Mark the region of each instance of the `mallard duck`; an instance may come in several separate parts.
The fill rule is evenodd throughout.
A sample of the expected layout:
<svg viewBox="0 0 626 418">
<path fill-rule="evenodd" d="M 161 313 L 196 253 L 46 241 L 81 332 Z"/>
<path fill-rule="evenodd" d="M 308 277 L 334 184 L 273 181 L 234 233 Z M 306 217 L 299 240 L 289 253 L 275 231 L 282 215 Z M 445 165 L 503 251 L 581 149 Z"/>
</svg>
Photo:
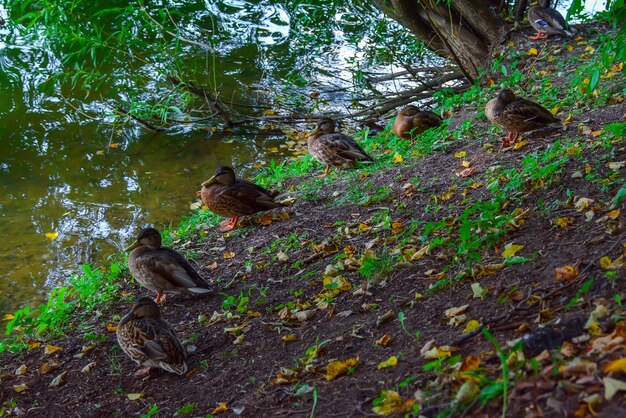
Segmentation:
<svg viewBox="0 0 626 418">
<path fill-rule="evenodd" d="M 162 240 L 159 232 L 153 228 L 144 228 L 138 233 L 136 241 L 125 251 L 131 251 L 128 260 L 128 266 L 131 273 L 140 285 L 157 292 L 155 303 L 165 302 L 166 292 L 179 294 L 188 292 L 202 294 L 211 292 L 209 285 L 186 260 L 181 254 L 170 248 L 161 247 Z"/>
<path fill-rule="evenodd" d="M 547 0 L 541 0 L 539 3 L 529 8 L 528 13 L 528 18 L 529 22 L 534 29 L 537 30 L 537 35 L 528 38 L 534 40 L 547 39 L 549 35 L 555 35 L 570 36 L 573 34 L 568 29 L 564 18 L 558 11 L 550 7 L 547 7 Z"/>
<path fill-rule="evenodd" d="M 420 111 L 415 105 L 409 105 L 402 109 L 398 114 L 392 126 L 393 132 L 398 136 L 404 139 L 413 140 L 416 136 L 429 129 L 441 125 L 442 121 L 440 117 L 434 113 L 429 111 Z"/>
<path fill-rule="evenodd" d="M 284 206 L 286 205 L 273 200 L 279 193 L 275 191 L 271 191 L 245 180 L 237 179 L 233 169 L 222 165 L 210 179 L 202 183 L 201 196 L 202 200 L 209 210 L 220 216 L 231 218 L 230 220 L 221 224 L 220 231 L 225 232 L 236 228 L 239 217 Z"/>
<path fill-rule="evenodd" d="M 508 89 L 502 89 L 495 98 L 489 101 L 486 106 L 486 114 L 488 119 L 493 123 L 510 132 L 508 136 L 503 138 L 503 146 L 509 146 L 516 140 L 520 132 L 526 132 L 548 127 L 562 127 L 563 125 L 560 119 L 554 117 L 552 113 L 537 103 L 516 96 L 512 90 Z"/>
<path fill-rule="evenodd" d="M 148 297 L 143 297 L 135 302 L 131 310 L 119 322 L 116 332 L 119 345 L 126 354 L 139 365 L 145 367 L 134 374 L 138 377 L 143 377 L 150 373 L 150 368 L 158 368 L 181 375 L 187 371 L 186 352 L 172 327 L 162 319 L 158 305 Z"/>
<path fill-rule="evenodd" d="M 336 122 L 329 118 L 323 118 L 319 122 L 315 130 L 308 134 L 308 149 L 311 155 L 320 162 L 326 165 L 325 171 L 320 177 L 326 176 L 329 172 L 331 166 L 347 168 L 355 165 L 357 161 L 375 161 L 358 144 L 354 139 L 342 133 L 335 132 Z"/>
</svg>

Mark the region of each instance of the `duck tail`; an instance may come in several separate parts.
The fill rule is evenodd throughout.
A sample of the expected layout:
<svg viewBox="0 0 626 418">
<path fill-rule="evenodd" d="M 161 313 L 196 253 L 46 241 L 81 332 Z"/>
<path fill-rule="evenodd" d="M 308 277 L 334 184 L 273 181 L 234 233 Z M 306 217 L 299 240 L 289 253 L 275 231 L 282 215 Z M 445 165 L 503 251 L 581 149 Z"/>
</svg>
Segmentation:
<svg viewBox="0 0 626 418">
<path fill-rule="evenodd" d="M 197 287 L 193 287 L 187 289 L 189 292 L 201 294 L 210 293 L 212 290 L 208 288 Z"/>
<path fill-rule="evenodd" d="M 562 129 L 564 132 L 567 128 L 566 125 L 559 119 L 555 119 L 557 120 L 553 122 L 548 125 L 548 126 Z"/>
</svg>

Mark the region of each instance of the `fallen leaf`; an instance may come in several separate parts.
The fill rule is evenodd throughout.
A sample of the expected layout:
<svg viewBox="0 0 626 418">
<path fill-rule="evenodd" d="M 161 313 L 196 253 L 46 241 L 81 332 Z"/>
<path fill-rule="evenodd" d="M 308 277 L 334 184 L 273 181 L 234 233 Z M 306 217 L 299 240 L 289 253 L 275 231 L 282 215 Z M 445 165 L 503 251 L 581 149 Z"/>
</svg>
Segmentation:
<svg viewBox="0 0 626 418">
<path fill-rule="evenodd" d="M 594 202 L 594 200 L 589 198 L 581 197 L 575 202 L 575 206 L 578 211 L 581 212 L 584 210 Z"/>
<path fill-rule="evenodd" d="M 259 217 L 259 222 L 263 225 L 268 225 L 272 224 L 273 218 L 273 214 L 268 212 Z"/>
<path fill-rule="evenodd" d="M 359 360 L 358 356 L 355 357 L 346 359 L 347 360 L 340 360 L 334 361 L 330 363 L 326 366 L 326 374 L 325 376 L 326 380 L 333 380 L 344 375 L 348 373 L 350 369 L 356 366 Z"/>
<path fill-rule="evenodd" d="M 214 415 L 220 414 L 228 411 L 229 409 L 229 408 L 226 402 L 221 402 L 211 413 Z"/>
<path fill-rule="evenodd" d="M 15 374 L 18 376 L 20 376 L 26 374 L 28 370 L 27 366 L 24 363 L 15 370 Z"/>
<path fill-rule="evenodd" d="M 10 321 L 14 319 L 14 315 L 10 314 L 5 314 L 2 320 L 5 321 Z"/>
<path fill-rule="evenodd" d="M 445 315 L 449 318 L 451 318 L 459 315 L 465 312 L 469 306 L 469 304 L 465 304 L 467 305 L 462 305 L 464 306 L 450 308 L 445 311 Z"/>
<path fill-rule="evenodd" d="M 603 380 L 605 392 L 604 391 L 604 396 L 606 400 L 611 400 L 615 394 L 619 391 L 626 391 L 626 382 L 608 377 L 604 377 Z"/>
<path fill-rule="evenodd" d="M 143 397 L 145 395 L 142 393 L 128 393 L 127 396 L 128 399 L 132 401 L 137 400 Z"/>
<path fill-rule="evenodd" d="M 487 290 L 481 287 L 479 283 L 472 283 L 471 287 L 473 294 L 473 298 L 481 298 L 481 299 L 487 294 Z"/>
<path fill-rule="evenodd" d="M 559 373 L 565 376 L 578 375 L 588 375 L 595 371 L 597 367 L 596 363 L 578 357 L 570 362 L 558 368 Z"/>
<path fill-rule="evenodd" d="M 398 164 L 403 162 L 403 158 L 401 154 L 395 154 L 393 158 L 393 162 L 394 164 Z"/>
<path fill-rule="evenodd" d="M 536 48 L 532 47 L 528 50 L 527 55 L 532 56 L 537 56 L 538 54 L 538 50 Z"/>
<path fill-rule="evenodd" d="M 455 174 L 459 177 L 462 178 L 470 177 L 475 174 L 476 170 L 476 168 L 474 167 L 468 167 L 470 168 L 465 168 L 465 169 Z"/>
<path fill-rule="evenodd" d="M 604 366 L 603 370 L 608 373 L 615 372 L 619 372 L 626 373 L 626 356 L 625 358 L 621 358 L 617 360 L 615 360 L 609 363 Z"/>
<path fill-rule="evenodd" d="M 282 262 L 287 262 L 289 259 L 288 255 L 282 251 L 279 251 L 276 256 L 277 256 L 277 259 Z"/>
<path fill-rule="evenodd" d="M 517 251 L 518 252 L 525 247 L 524 246 L 511 243 L 505 245 L 504 250 L 501 254 L 503 258 L 510 258 L 516 255 Z"/>
<path fill-rule="evenodd" d="M 18 393 L 20 393 L 26 391 L 28 388 L 29 387 L 25 384 L 19 384 L 17 385 L 13 385 L 14 391 Z"/>
<path fill-rule="evenodd" d="M 39 366 L 38 371 L 40 375 L 46 374 L 55 370 L 59 369 L 61 365 L 60 363 L 55 361 L 50 361 L 52 362 L 46 362 Z"/>
<path fill-rule="evenodd" d="M 296 335 L 290 334 L 281 337 L 282 341 L 287 342 L 294 342 L 298 340 L 298 338 Z"/>
<path fill-rule="evenodd" d="M 81 369 L 82 374 L 83 373 L 87 373 L 94 369 L 97 364 L 95 361 L 92 361 Z"/>
<path fill-rule="evenodd" d="M 462 332 L 464 334 L 475 330 L 480 328 L 481 324 L 476 320 L 470 320 Z"/>
<path fill-rule="evenodd" d="M 67 375 L 67 371 L 64 371 L 53 379 L 50 384 L 49 386 L 52 387 L 57 387 L 62 385 L 66 383 L 68 378 Z"/>
<path fill-rule="evenodd" d="M 578 270 L 574 266 L 570 265 L 565 266 L 561 267 L 555 269 L 555 280 L 558 281 L 564 280 L 565 281 L 571 281 L 577 278 L 579 274 Z"/>
<path fill-rule="evenodd" d="M 468 380 L 462 384 L 455 396 L 455 402 L 461 404 L 469 404 L 474 401 L 480 392 L 479 386 L 472 380 Z"/>
<path fill-rule="evenodd" d="M 27 342 L 28 348 L 30 350 L 37 348 L 41 346 L 42 342 L 37 340 L 31 339 Z"/>
<path fill-rule="evenodd" d="M 463 158 L 467 156 L 467 152 L 465 151 L 459 151 L 461 152 L 456 152 L 454 155 L 455 158 Z"/>
<path fill-rule="evenodd" d="M 422 354 L 423 358 L 427 360 L 433 360 L 451 356 L 453 351 L 459 350 L 455 347 L 445 346 L 439 347 L 434 347 Z"/>
<path fill-rule="evenodd" d="M 523 148 L 529 144 L 529 141 L 525 140 L 523 140 L 519 142 L 514 143 L 513 150 L 517 151 Z"/>
<path fill-rule="evenodd" d="M 44 235 L 49 239 L 53 240 L 57 238 L 59 234 L 58 232 L 49 232 Z"/>
<path fill-rule="evenodd" d="M 117 325 L 110 323 L 108 323 L 107 326 L 107 331 L 111 333 L 116 332 L 117 330 Z"/>
<path fill-rule="evenodd" d="M 575 221 L 571 218 L 565 217 L 558 217 L 555 221 L 556 226 L 557 226 L 560 228 L 565 228 L 573 224 L 574 222 Z"/>
<path fill-rule="evenodd" d="M 611 259 L 607 256 L 603 256 L 599 261 L 600 267 L 605 270 L 608 269 L 611 264 Z"/>
<path fill-rule="evenodd" d="M 384 361 L 379 364 L 378 363 L 377 369 L 380 369 L 387 368 L 395 366 L 397 364 L 398 360 L 396 356 L 391 356 L 388 360 Z"/>
<path fill-rule="evenodd" d="M 375 414 L 380 416 L 395 415 L 401 416 L 401 413 L 410 411 L 416 401 L 412 399 L 403 400 L 397 391 L 386 390 L 381 393 L 382 401 L 375 406 L 372 409 Z"/>
<path fill-rule="evenodd" d="M 225 252 L 223 256 L 224 259 L 231 259 L 235 257 L 235 253 L 233 252 Z"/>
<path fill-rule="evenodd" d="M 619 217 L 620 213 L 620 209 L 616 209 L 611 211 L 610 211 L 605 215 L 609 218 L 612 219 L 616 219 Z"/>
<path fill-rule="evenodd" d="M 383 347 L 387 346 L 390 341 L 391 341 L 391 337 L 388 334 L 384 334 L 380 339 L 375 342 L 375 344 L 376 344 Z"/>
<path fill-rule="evenodd" d="M 50 355 L 63 350 L 63 348 L 61 347 L 54 346 L 50 345 L 46 345 L 45 349 L 44 350 L 44 354 L 49 355 Z"/>
</svg>

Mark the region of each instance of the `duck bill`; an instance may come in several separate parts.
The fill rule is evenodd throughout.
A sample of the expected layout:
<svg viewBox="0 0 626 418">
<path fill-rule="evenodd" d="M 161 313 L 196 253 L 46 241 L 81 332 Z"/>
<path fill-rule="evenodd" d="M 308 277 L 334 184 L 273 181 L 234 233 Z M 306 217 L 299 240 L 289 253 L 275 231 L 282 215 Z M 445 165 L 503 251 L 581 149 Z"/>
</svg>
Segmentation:
<svg viewBox="0 0 626 418">
<path fill-rule="evenodd" d="M 125 249 L 126 252 L 132 251 L 134 249 L 140 246 L 139 240 L 138 242 L 137 239 L 134 243 Z"/>
<path fill-rule="evenodd" d="M 202 187 L 207 186 L 215 182 L 216 177 L 214 176 L 213 176 L 208 180 L 207 180 L 201 184 Z"/>
<path fill-rule="evenodd" d="M 309 136 L 313 136 L 319 133 L 320 132 L 320 128 L 318 127 L 317 126 L 314 130 L 308 133 Z"/>
<path fill-rule="evenodd" d="M 134 319 L 134 314 L 132 311 L 128 313 L 122 318 L 118 324 L 118 328 L 131 320 Z"/>
</svg>

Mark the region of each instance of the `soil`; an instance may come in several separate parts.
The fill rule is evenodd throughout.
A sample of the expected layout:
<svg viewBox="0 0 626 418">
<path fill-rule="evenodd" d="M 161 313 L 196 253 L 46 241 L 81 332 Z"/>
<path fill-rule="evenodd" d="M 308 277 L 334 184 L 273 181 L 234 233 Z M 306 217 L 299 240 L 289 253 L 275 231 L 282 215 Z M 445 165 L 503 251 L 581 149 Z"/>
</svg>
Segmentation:
<svg viewBox="0 0 626 418">
<path fill-rule="evenodd" d="M 146 293 L 128 277 L 119 300 L 88 318 L 77 316 L 77 323 L 65 337 L 48 343 L 64 349 L 46 356 L 43 346 L 20 355 L 2 357 L 0 394 L 8 416 L 48 417 L 87 416 L 149 416 L 210 415 L 221 402 L 229 406 L 222 416 L 370 416 L 382 390 L 395 390 L 406 398 L 422 399 L 419 414 L 432 417 L 448 408 L 460 385 L 424 367 L 423 347 L 433 339 L 435 347 L 452 346 L 455 355 L 480 357 L 481 367 L 497 369 L 501 363 L 492 343 L 479 332 L 462 333 L 466 324 L 450 326 L 445 310 L 468 304 L 467 317 L 483 324 L 502 346 L 525 335 L 525 351 L 529 357 L 561 346 L 567 340 L 582 354 L 590 347 L 583 324 L 596 305 L 624 294 L 624 269 L 618 270 L 616 280 L 607 280 L 599 261 L 604 255 L 616 260 L 624 251 L 626 205 L 622 200 L 617 218 L 598 221 L 606 212 L 617 189 L 571 175 L 586 168 L 579 159 L 569 159 L 562 173 L 547 187 L 533 187 L 522 198 L 521 208 L 530 210 L 498 243 L 482 253 L 482 265 L 501 263 L 504 243 L 524 244 L 523 255 L 532 261 L 511 265 L 480 278 L 464 278 L 438 291 L 430 290 L 452 255 L 429 256 L 394 266 L 379 277 L 366 278 L 348 263 L 340 273 L 350 284 L 349 288 L 324 299 L 323 273 L 327 267 L 352 258 L 357 261 L 367 248 L 377 252 L 396 246 L 396 236 L 414 220 L 426 222 L 457 218 L 467 204 L 467 198 L 488 198 L 485 186 L 463 190 L 467 180 L 454 175 L 463 168 L 454 154 L 466 150 L 477 173 L 470 179 L 479 183 L 491 166 L 519 167 L 525 155 L 546 149 L 562 135 L 578 136 L 580 123 L 595 131 L 610 123 L 620 121 L 626 112 L 625 103 L 592 109 L 567 125 L 567 132 L 535 132 L 524 136 L 530 143 L 520 150 L 498 151 L 499 139 L 484 117 L 477 120 L 472 136 L 448 142 L 445 150 L 369 175 L 370 193 L 387 186 L 394 192 L 371 205 L 336 203 L 359 177 L 358 170 L 331 176 L 313 196 L 298 198 L 293 206 L 275 211 L 271 225 L 258 224 L 259 215 L 229 235 L 207 227 L 204 239 L 180 246 L 202 253 L 195 261 L 201 274 L 213 283 L 216 292 L 207 297 L 170 296 L 161 311 L 189 348 L 189 371 L 184 377 L 156 370 L 143 379 L 132 376 L 138 367 L 118 349 L 115 333 L 106 329 L 129 310 L 134 298 Z M 517 380 L 509 389 L 507 416 L 572 416 L 583 402 L 581 394 L 548 373 Z M 494 416 L 502 414 L 502 402 L 473 402 L 459 412 L 467 416 Z M 623 391 L 593 408 L 603 416 L 626 416 Z M 327 381 L 325 368 L 331 361 L 359 357 L 352 373 Z M 585 212 L 564 204 L 570 196 L 591 198 L 604 208 L 589 222 Z M 517 33 L 512 39 L 522 51 L 534 46 L 559 47 L 559 38 L 534 43 L 525 39 L 528 33 Z M 242 314 L 223 305 L 227 295 L 250 297 Z M 580 274 L 572 280 L 555 281 L 555 268 L 573 265 Z M 388 210 L 398 230 L 376 228 L 377 215 Z M 478 108 L 455 111 L 450 126 L 460 126 L 463 120 L 483 110 Z M 457 189 L 440 211 L 424 210 L 452 187 Z M 587 161 L 601 161 L 607 151 L 598 146 L 582 150 Z M 624 140 L 615 145 L 610 161 L 626 161 Z M 470 285 L 476 281 L 489 292 L 482 298 L 474 298 Z M 555 217 L 572 218 L 571 227 L 555 227 Z M 606 178 L 609 168 L 601 164 L 592 167 L 599 178 Z M 62 372 L 67 372 L 65 384 L 53 387 L 49 383 Z M 395 354 L 398 365 L 383 369 L 376 367 Z M 85 340 L 86 331 L 103 336 L 98 344 Z M 304 317 L 300 320 L 282 307 L 288 303 Z M 624 357 L 623 346 L 602 361 Z M 602 333 L 611 333 L 615 323 L 602 323 Z M 296 188 L 302 179 L 292 179 L 283 189 Z M 28 390 L 16 394 L 14 385 L 27 384 Z M 581 293 L 582 284 L 594 277 L 590 289 Z M 28 372 L 18 376 L 14 371 L 24 363 Z M 391 338 L 387 345 L 376 344 L 385 334 Z M 97 363 L 89 372 L 80 372 L 90 362 Z M 40 373 L 43 364 L 52 365 L 52 371 Z M 494 144 L 495 152 L 483 149 L 484 143 Z M 540 65 L 528 57 L 522 65 Z M 404 186 L 417 177 L 418 187 Z M 585 385 L 602 385 L 592 378 Z M 587 26 L 582 31 L 597 31 L 597 27 Z M 565 307 L 579 295 L 578 303 Z M 142 394 L 131 401 L 128 394 Z"/>
</svg>

